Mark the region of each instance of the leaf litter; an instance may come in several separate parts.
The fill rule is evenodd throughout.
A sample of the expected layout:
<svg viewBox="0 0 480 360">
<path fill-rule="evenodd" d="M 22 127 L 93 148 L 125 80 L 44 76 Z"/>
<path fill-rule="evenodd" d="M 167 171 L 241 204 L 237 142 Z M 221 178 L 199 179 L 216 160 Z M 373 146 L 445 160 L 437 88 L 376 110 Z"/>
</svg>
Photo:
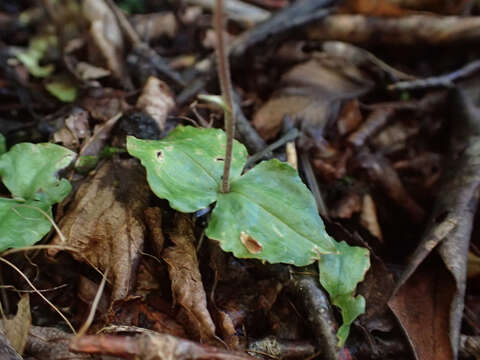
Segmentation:
<svg viewBox="0 0 480 360">
<path fill-rule="evenodd" d="M 22 2 L 0 1 L 0 38 L 4 46 L 0 52 L 0 131 L 0 155 L 20 142 L 57 142 L 80 154 L 79 159 L 96 158 L 86 167 L 78 159 L 74 168 L 49 172 L 45 185 L 18 189 L 17 179 L 28 179 L 26 170 L 0 174 L 7 188 L 0 188 L 2 202 L 22 215 L 20 223 L 4 219 L 12 238 L 18 239 L 36 218 L 43 226 L 29 242 L 42 241 L 71 246 L 82 252 L 82 256 L 50 250 L 50 254 L 6 255 L 79 329 L 84 322 L 101 278 L 90 266 L 109 271 L 109 281 L 88 336 L 73 341 L 75 353 L 68 350 L 73 337 L 38 295 L 30 292 L 31 307 L 26 307 L 16 292 L 30 289 L 17 273 L 2 265 L 1 301 L 6 317 L 31 311 L 32 321 L 18 319 L 22 326 L 25 359 L 86 359 L 108 354 L 120 358 L 234 358 L 263 357 L 383 359 L 466 359 L 480 356 L 473 345 L 480 334 L 477 277 L 472 259 L 479 256 L 477 202 L 478 194 L 476 101 L 478 96 L 477 51 L 471 44 L 478 40 L 479 8 L 475 2 L 421 1 L 348 1 L 339 6 L 337 1 L 236 1 L 226 7 L 235 96 L 235 112 L 243 121 L 236 131 L 255 159 L 298 159 L 299 172 L 314 193 L 329 235 L 353 249 L 363 246 L 370 251 L 371 267 L 356 291 L 350 286 L 328 297 L 323 290 L 330 287 L 315 267 L 300 268 L 237 258 L 224 252 L 203 233 L 210 218 L 227 215 L 232 223 L 242 217 L 235 201 L 232 214 L 210 205 L 214 191 L 194 177 L 180 173 L 176 159 L 168 170 L 170 191 L 185 191 L 178 185 L 187 179 L 196 187 L 198 199 L 186 199 L 191 216 L 179 215 L 167 202 L 151 195 L 142 168 L 125 153 L 125 135 L 154 140 L 163 139 L 179 125 L 211 123 L 215 129 L 221 127 L 221 113 L 208 106 L 189 107 L 197 93 L 218 93 L 212 50 L 212 2 L 187 1 L 179 3 L 141 1 L 143 14 L 120 13 L 111 1 Z M 255 233 L 243 226 L 237 230 L 238 251 L 252 258 L 269 252 L 269 243 L 259 235 L 271 227 L 272 220 L 261 220 Z M 344 347 L 338 350 L 336 334 L 342 316 L 347 324 L 349 315 L 330 306 L 348 302 L 353 315 L 362 296 L 365 300 L 365 313 L 350 325 L 350 335 Z M 47 202 L 38 208 L 57 221 L 65 237 L 47 234 L 52 224 L 38 211 L 10 204 L 22 200 Z M 21 358 L 0 336 L 0 353 L 15 359 Z M 53 174 L 71 179 L 73 192 L 67 199 L 67 183 L 58 186 Z M 114 323 L 121 335 L 93 334 Z M 240 180 L 256 170 L 242 171 L 243 161 L 236 171 Z M 221 168 L 215 169 L 213 185 L 220 183 Z M 295 127 L 300 135 L 293 141 L 286 135 Z M 207 232 L 213 238 L 224 239 L 222 232 Z M 195 156 L 195 149 L 185 146 L 186 155 Z M 169 160 L 168 149 L 162 149 L 161 159 Z M 276 147 L 263 152 L 264 146 L 277 142 Z M 288 200 L 293 192 L 277 195 Z M 221 148 L 212 160 L 224 156 Z M 251 222 L 253 211 L 243 220 Z M 128 1 L 118 1 L 124 10 Z M 354 274 L 363 279 L 363 269 Z M 54 290 L 66 283 L 65 291 Z"/>
</svg>

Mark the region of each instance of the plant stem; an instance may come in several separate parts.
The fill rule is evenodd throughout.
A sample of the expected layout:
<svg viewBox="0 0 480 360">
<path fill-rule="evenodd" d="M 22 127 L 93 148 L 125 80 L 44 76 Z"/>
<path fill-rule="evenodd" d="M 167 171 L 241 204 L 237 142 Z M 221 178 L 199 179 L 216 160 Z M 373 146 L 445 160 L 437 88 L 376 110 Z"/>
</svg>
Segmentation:
<svg viewBox="0 0 480 360">
<path fill-rule="evenodd" d="M 225 130 L 227 135 L 226 150 L 223 175 L 222 180 L 222 187 L 221 191 L 224 193 L 229 193 L 229 180 L 232 158 L 235 118 L 233 102 L 233 92 L 230 74 L 228 54 L 225 43 L 224 35 L 223 12 L 223 0 L 216 0 L 216 8 L 214 16 L 214 23 L 217 39 L 217 48 L 216 46 L 217 62 L 218 75 L 220 82 L 221 92 L 226 108 L 224 115 L 225 123 Z"/>
</svg>

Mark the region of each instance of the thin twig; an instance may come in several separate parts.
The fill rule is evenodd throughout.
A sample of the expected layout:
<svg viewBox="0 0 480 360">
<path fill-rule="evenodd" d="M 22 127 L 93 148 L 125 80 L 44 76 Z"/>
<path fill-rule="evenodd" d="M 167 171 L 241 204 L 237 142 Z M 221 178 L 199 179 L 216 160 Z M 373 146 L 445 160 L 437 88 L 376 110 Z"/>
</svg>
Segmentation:
<svg viewBox="0 0 480 360">
<path fill-rule="evenodd" d="M 454 81 L 467 77 L 480 70 L 480 61 L 476 60 L 455 71 L 450 73 L 423 79 L 419 79 L 410 81 L 400 81 L 388 86 L 388 90 L 413 90 L 429 88 L 434 87 L 451 87 L 454 85 Z"/>
<path fill-rule="evenodd" d="M 216 31 L 217 41 L 217 49 L 216 47 L 218 75 L 220 81 L 221 91 L 224 102 L 226 108 L 224 116 L 225 120 L 225 128 L 227 136 L 226 152 L 222 182 L 222 193 L 229 193 L 229 180 L 232 158 L 235 118 L 234 114 L 233 93 L 229 65 L 229 60 L 224 37 L 223 14 L 223 0 L 216 0 L 216 10 L 214 16 L 214 26 Z"/>
</svg>

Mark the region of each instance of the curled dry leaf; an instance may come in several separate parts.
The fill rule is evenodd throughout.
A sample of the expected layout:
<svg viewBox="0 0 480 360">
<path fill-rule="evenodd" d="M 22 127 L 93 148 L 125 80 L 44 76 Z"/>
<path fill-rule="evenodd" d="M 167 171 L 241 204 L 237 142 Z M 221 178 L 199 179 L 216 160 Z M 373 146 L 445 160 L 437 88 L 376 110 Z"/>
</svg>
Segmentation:
<svg viewBox="0 0 480 360">
<path fill-rule="evenodd" d="M 200 273 L 196 250 L 194 243 L 195 239 L 191 222 L 186 215 L 178 213 L 176 217 L 176 222 L 174 231 L 169 235 L 175 245 L 164 250 L 162 257 L 168 265 L 172 286 L 172 292 L 175 299 L 182 307 L 185 311 L 194 333 L 203 341 L 214 341 L 215 335 L 215 326 L 207 307 L 207 300 Z"/>
<path fill-rule="evenodd" d="M 152 76 L 151 75 L 148 79 L 136 104 L 137 108 L 144 110 L 147 113 L 154 119 L 161 130 L 165 130 L 165 125 L 168 113 L 175 107 L 175 102 L 172 91 L 171 91 L 166 83 Z"/>
<path fill-rule="evenodd" d="M 67 240 L 65 244 L 57 235 L 51 243 L 71 246 L 77 249 L 84 257 L 73 255 L 80 261 L 85 261 L 84 256 L 93 264 L 103 270 L 111 267 L 110 278 L 113 283 L 112 300 L 122 299 L 128 295 L 133 286 L 135 273 L 143 246 L 145 227 L 143 223 L 144 210 L 146 209 L 150 193 L 143 170 L 134 160 L 115 160 L 104 164 L 98 170 L 93 177 L 81 185 L 76 194 L 67 214 L 63 217 L 59 225 Z"/>
<path fill-rule="evenodd" d="M 90 33 L 95 44 L 106 61 L 108 67 L 118 79 L 122 79 L 125 74 L 123 58 L 124 58 L 124 45 L 121 30 L 114 15 L 106 3 L 102 0 L 86 0 L 82 2 L 82 10 L 84 17 L 90 22 Z"/>
<path fill-rule="evenodd" d="M 139 36 L 147 42 L 151 42 L 156 40 L 163 36 L 167 36 L 173 38 L 176 34 L 178 30 L 178 25 L 174 14 L 170 12 L 157 12 L 159 13 L 141 14 L 135 15 L 131 18 L 132 24 Z"/>
<path fill-rule="evenodd" d="M 372 83 L 367 76 L 354 66 L 345 62 L 340 65 L 338 61 L 320 54 L 308 62 L 298 65 L 283 75 L 282 80 L 284 87 L 272 96 L 254 115 L 253 124 L 263 138 L 269 140 L 275 137 L 280 130 L 285 116 L 289 116 L 295 121 L 303 120 L 302 127 L 314 136 L 321 135 L 323 128 L 331 116 L 338 116 L 338 102 L 345 99 L 350 99 L 365 93 L 372 87 Z"/>
<path fill-rule="evenodd" d="M 17 313 L 14 317 L 10 319 L 4 318 L 2 320 L 4 330 L 6 338 L 7 338 L 12 346 L 19 354 L 23 354 L 27 341 L 27 339 L 32 322 L 30 308 L 29 293 L 24 294 L 18 303 L 17 308 L 18 308 Z"/>
<path fill-rule="evenodd" d="M 60 143 L 64 146 L 73 150 L 76 150 L 80 144 L 81 140 L 87 138 L 90 134 L 90 130 L 88 120 L 88 112 L 80 108 L 74 108 L 69 116 L 64 120 L 64 126 L 54 133 L 53 138 L 54 143 Z"/>
</svg>

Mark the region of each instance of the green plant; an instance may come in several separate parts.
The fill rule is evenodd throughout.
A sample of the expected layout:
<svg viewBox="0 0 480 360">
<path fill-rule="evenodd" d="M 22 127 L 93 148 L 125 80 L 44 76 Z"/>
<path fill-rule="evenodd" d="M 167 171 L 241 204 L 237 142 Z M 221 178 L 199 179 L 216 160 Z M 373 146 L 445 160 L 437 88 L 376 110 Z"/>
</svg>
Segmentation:
<svg viewBox="0 0 480 360">
<path fill-rule="evenodd" d="M 161 141 L 140 140 L 133 137 L 127 137 L 127 152 L 141 160 L 147 171 L 147 180 L 152 190 L 157 196 L 168 200 L 172 208 L 182 212 L 194 212 L 217 202 L 205 232 L 209 238 L 217 240 L 224 251 L 229 251 L 239 258 L 253 258 L 274 263 L 286 263 L 298 266 L 304 266 L 318 261 L 321 283 L 329 294 L 333 303 L 341 309 L 343 324 L 337 334 L 341 347 L 348 337 L 351 322 L 365 310 L 365 299 L 361 296 L 354 297 L 356 285 L 361 281 L 370 265 L 368 249 L 353 247 L 344 242 L 338 244 L 326 233 L 324 224 L 318 213 L 313 196 L 290 165 L 276 160 L 265 161 L 246 173 L 241 175 L 247 159 L 246 147 L 234 140 L 235 119 L 232 87 L 229 70 L 228 56 L 223 34 L 223 0 L 217 0 L 214 21 L 217 38 L 217 66 L 222 96 L 204 96 L 203 98 L 219 105 L 224 109 L 226 135 L 221 129 L 202 129 L 178 126 L 168 137 Z"/>
<path fill-rule="evenodd" d="M 361 296 L 353 297 L 356 285 L 362 280 L 369 265 L 368 250 L 357 247 L 351 247 L 345 243 L 337 243 L 326 233 L 324 225 L 318 213 L 313 196 L 290 165 L 276 160 L 265 161 L 243 175 L 242 171 L 247 159 L 247 151 L 243 145 L 234 140 L 229 193 L 222 192 L 223 165 L 225 160 L 226 136 L 221 129 L 203 129 L 179 126 L 166 138 L 160 141 L 144 140 L 127 137 L 127 149 L 130 154 L 140 159 L 147 171 L 147 179 L 152 190 L 158 197 L 168 200 L 172 208 L 182 212 L 194 212 L 217 202 L 205 233 L 208 237 L 218 241 L 223 250 L 232 252 L 238 258 L 253 258 L 275 263 L 286 263 L 298 266 L 304 266 L 318 261 L 321 283 L 330 294 L 333 303 L 341 308 L 344 323 L 338 334 L 341 345 L 347 338 L 351 322 L 364 311 L 365 301 Z"/>
<path fill-rule="evenodd" d="M 69 165 L 76 155 L 74 152 L 60 146 L 48 143 L 40 144 L 22 143 L 14 146 L 7 152 L 0 156 L 0 176 L 4 184 L 11 194 L 11 198 L 0 197 L 0 252 L 12 247 L 19 247 L 31 245 L 40 240 L 51 228 L 52 205 L 63 200 L 71 192 L 71 185 L 67 179 L 57 179 L 57 173 Z"/>
</svg>

